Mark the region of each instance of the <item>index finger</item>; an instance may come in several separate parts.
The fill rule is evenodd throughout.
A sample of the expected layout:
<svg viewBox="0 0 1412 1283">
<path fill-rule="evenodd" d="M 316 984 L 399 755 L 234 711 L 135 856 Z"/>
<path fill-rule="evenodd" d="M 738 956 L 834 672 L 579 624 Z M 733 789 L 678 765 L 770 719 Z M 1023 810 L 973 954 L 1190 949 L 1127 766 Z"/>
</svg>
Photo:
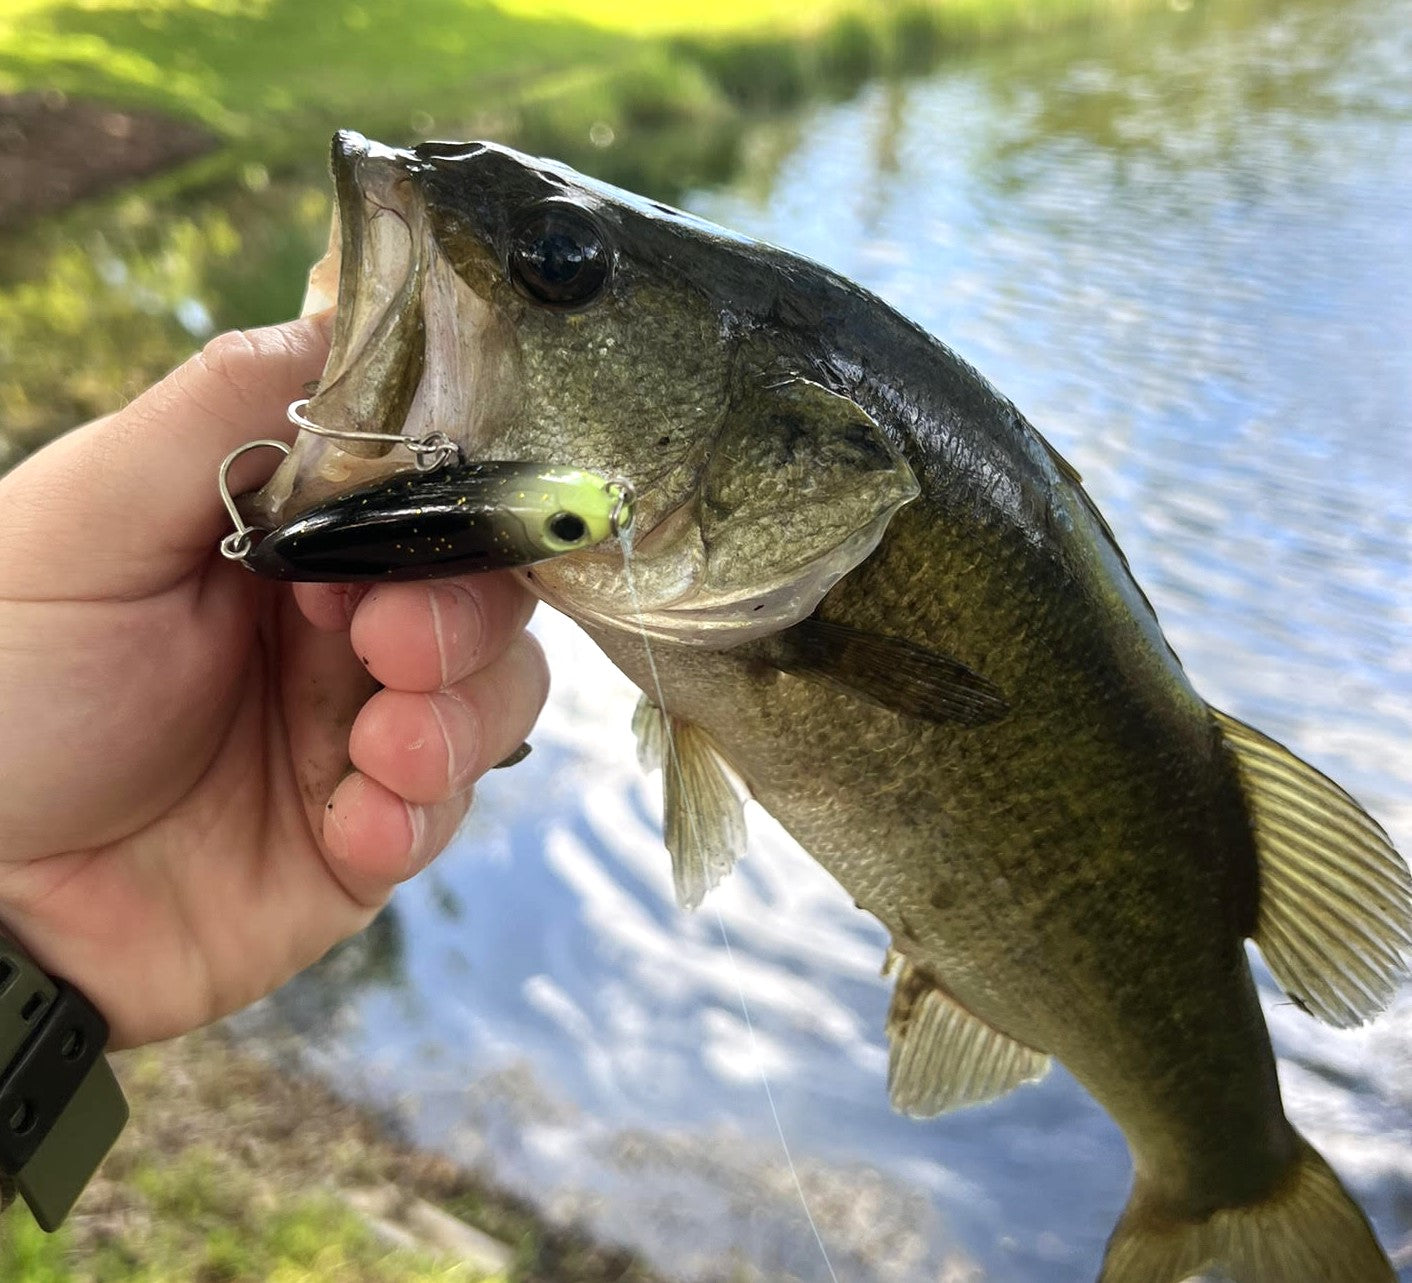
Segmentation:
<svg viewBox="0 0 1412 1283">
<path fill-rule="evenodd" d="M 356 607 L 351 624 L 351 644 L 371 675 L 384 686 L 395 690 L 427 692 L 445 688 L 494 662 L 527 624 L 536 602 L 518 579 L 506 571 L 431 582 L 376 585 Z"/>
<path fill-rule="evenodd" d="M 260 437 L 293 438 L 284 411 L 321 372 L 328 351 L 330 316 L 324 315 L 255 330 L 223 334 L 121 410 L 70 433 L 35 454 L 6 479 L 7 528 L 5 559 L 7 589 L 21 595 L 44 592 L 58 577 L 72 595 L 152 592 L 190 572 L 194 558 L 205 558 L 230 523 L 216 490 L 220 460 L 241 444 Z M 272 450 L 269 459 L 241 459 L 230 480 L 235 493 L 251 487 L 278 462 Z"/>
</svg>

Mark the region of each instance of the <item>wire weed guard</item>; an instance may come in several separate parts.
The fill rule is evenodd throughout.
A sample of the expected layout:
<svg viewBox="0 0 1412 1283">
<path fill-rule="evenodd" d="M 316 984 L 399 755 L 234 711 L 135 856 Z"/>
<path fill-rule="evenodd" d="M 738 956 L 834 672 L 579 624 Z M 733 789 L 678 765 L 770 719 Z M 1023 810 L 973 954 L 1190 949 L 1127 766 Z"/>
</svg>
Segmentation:
<svg viewBox="0 0 1412 1283">
<path fill-rule="evenodd" d="M 0 1205 L 18 1190 L 43 1230 L 52 1232 L 62 1223 L 128 1120 L 127 1103 L 103 1053 L 108 1037 L 108 1025 L 100 1013 L 71 985 L 46 975 L 16 944 L 0 934 L 0 1108 Z"/>
<path fill-rule="evenodd" d="M 287 410 L 288 419 L 301 429 L 332 439 L 402 445 L 414 455 L 417 470 L 423 472 L 430 471 L 462 460 L 463 456 L 459 446 L 444 433 L 437 431 L 420 438 L 396 434 L 333 429 L 315 423 L 304 415 L 310 401 L 304 399 L 292 403 Z"/>
<path fill-rule="evenodd" d="M 318 424 L 306 416 L 309 400 L 305 398 L 291 403 L 286 410 L 287 419 L 298 428 L 330 439 L 371 442 L 404 446 L 413 456 L 416 472 L 429 472 L 463 460 L 459 446 L 441 431 L 419 438 L 390 433 L 364 432 L 329 428 Z M 229 560 L 246 563 L 263 531 L 244 521 L 229 487 L 229 471 L 233 464 L 248 451 L 266 447 L 278 449 L 287 456 L 293 448 L 283 441 L 275 439 L 258 439 L 236 448 L 221 462 L 218 478 L 220 496 L 235 528 L 220 541 L 220 552 Z"/>
<path fill-rule="evenodd" d="M 223 556 L 230 560 L 244 562 L 249 555 L 255 542 L 255 536 L 261 532 L 244 521 L 229 487 L 229 469 L 244 454 L 254 449 L 268 447 L 278 449 L 287 457 L 292 448 L 283 441 L 272 439 L 258 439 L 246 443 L 232 451 L 221 463 L 218 475 L 218 486 L 222 501 L 236 529 L 222 539 L 219 546 Z"/>
</svg>

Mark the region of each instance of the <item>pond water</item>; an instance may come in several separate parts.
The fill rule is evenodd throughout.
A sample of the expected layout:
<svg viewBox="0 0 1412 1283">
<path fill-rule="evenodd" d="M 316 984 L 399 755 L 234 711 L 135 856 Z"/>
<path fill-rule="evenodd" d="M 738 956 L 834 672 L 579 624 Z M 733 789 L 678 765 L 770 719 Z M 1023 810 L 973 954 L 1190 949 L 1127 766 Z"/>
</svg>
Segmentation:
<svg viewBox="0 0 1412 1283">
<path fill-rule="evenodd" d="M 868 85 L 852 101 L 815 106 L 749 158 L 738 183 L 686 194 L 692 211 L 810 255 L 859 280 L 960 351 L 1012 398 L 1084 474 L 1203 695 L 1289 744 L 1344 784 L 1412 852 L 1412 86 L 1412 0 L 1169 13 L 954 61 L 925 79 Z M 628 724 L 636 694 L 570 624 L 543 611 L 537 619 L 557 683 L 530 759 L 486 782 L 471 820 L 434 872 L 402 890 L 376 929 L 237 1023 L 250 1039 L 278 1038 L 345 1089 L 399 1112 L 413 1133 L 647 1255 L 678 1277 L 829 1278 L 780 1144 L 782 1132 L 839 1279 L 1088 1283 L 1127 1193 L 1129 1159 L 1118 1131 L 1062 1070 L 992 1105 L 923 1124 L 892 1115 L 885 1096 L 883 933 L 762 814 L 753 813 L 751 854 L 695 917 L 677 912 L 660 835 L 660 780 L 640 775 Z M 1360 1032 L 1332 1033 L 1291 1007 L 1262 974 L 1289 1112 L 1360 1196 L 1389 1248 L 1412 1265 L 1412 1000 Z"/>
</svg>

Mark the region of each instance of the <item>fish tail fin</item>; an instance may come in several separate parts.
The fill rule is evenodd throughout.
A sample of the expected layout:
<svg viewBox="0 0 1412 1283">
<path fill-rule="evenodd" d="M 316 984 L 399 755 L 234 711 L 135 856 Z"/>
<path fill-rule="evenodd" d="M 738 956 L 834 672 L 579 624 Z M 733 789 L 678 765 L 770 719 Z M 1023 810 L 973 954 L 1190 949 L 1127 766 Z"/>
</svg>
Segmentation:
<svg viewBox="0 0 1412 1283">
<path fill-rule="evenodd" d="M 1258 1202 L 1220 1209 L 1196 1219 L 1167 1205 L 1137 1178 L 1130 1201 L 1108 1244 L 1099 1283 L 1180 1283 L 1205 1271 L 1218 1270 L 1236 1283 L 1396 1283 L 1394 1272 L 1363 1213 L 1323 1158 L 1303 1138 L 1297 1138 L 1298 1150 L 1289 1172 L 1272 1193 Z"/>
</svg>

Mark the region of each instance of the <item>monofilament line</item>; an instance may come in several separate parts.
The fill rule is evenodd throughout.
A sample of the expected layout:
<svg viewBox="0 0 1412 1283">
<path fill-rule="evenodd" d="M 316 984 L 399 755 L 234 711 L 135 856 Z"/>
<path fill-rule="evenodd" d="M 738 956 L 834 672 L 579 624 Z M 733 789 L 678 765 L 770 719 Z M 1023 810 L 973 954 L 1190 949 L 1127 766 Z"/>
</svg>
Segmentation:
<svg viewBox="0 0 1412 1283">
<path fill-rule="evenodd" d="M 760 1051 L 745 994 L 724 919 L 718 906 L 713 902 L 712 906 L 726 951 L 737 990 L 740 1006 L 747 1030 L 752 1054 L 763 1086 L 774 1124 L 800 1203 L 833 1283 L 839 1283 L 820 1231 L 809 1206 L 782 1124 Z"/>
<path fill-rule="evenodd" d="M 760 1050 L 740 973 L 722 914 L 713 901 L 713 908 L 737 992 L 740 1007 L 746 1027 L 752 1055 L 764 1089 L 778 1139 L 804 1214 L 815 1240 L 832 1283 L 839 1282 L 820 1231 L 811 1210 L 784 1131 Z M 665 700 L 631 566 L 631 531 L 626 529 L 618 536 L 623 556 L 625 581 L 632 602 L 662 725 L 663 737 L 662 769 L 665 773 L 672 770 L 680 780 L 680 771 L 672 733 L 671 720 L 665 709 Z"/>
</svg>

